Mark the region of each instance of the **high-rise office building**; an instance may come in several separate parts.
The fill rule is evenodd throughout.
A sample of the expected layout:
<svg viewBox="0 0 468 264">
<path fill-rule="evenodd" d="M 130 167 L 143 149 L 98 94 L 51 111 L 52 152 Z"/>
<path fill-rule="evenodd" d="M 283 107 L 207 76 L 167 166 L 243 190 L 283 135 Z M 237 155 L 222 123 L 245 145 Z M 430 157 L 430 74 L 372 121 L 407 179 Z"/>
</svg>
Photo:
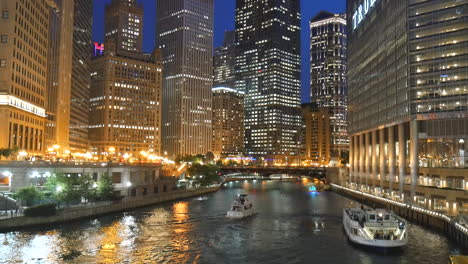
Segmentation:
<svg viewBox="0 0 468 264">
<path fill-rule="evenodd" d="M 333 14 L 325 11 L 322 11 L 310 20 L 310 32 L 311 76 L 311 102 L 315 102 L 320 107 L 328 107 L 332 114 L 331 119 L 331 145 L 330 149 L 333 157 L 337 157 L 344 153 L 348 152 L 349 146 L 349 141 L 347 131 L 347 93 L 346 60 L 346 15 Z"/>
<path fill-rule="evenodd" d="M 212 106 L 213 44 L 213 0 L 157 0 L 157 38 L 156 43 L 162 51 L 164 70 L 164 77 L 163 134 L 163 151 L 172 156 L 181 155 L 204 154 L 211 150 L 212 124 Z"/>
<path fill-rule="evenodd" d="M 271 0 L 236 0 L 236 89 L 245 93 L 245 151 L 247 155 L 260 156 L 287 156 L 299 154 L 300 148 L 301 115 L 300 113 L 301 94 L 300 24 L 301 20 L 300 9 L 300 0 L 275 1 Z"/>
<path fill-rule="evenodd" d="M 215 49 L 214 53 L 213 64 L 213 72 L 214 70 L 213 79 L 213 87 L 228 87 L 233 89 L 235 86 L 235 49 L 236 45 L 235 40 L 235 31 L 226 31 L 224 35 L 224 41 L 222 46 Z"/>
<path fill-rule="evenodd" d="M 320 107 L 315 103 L 302 104 L 303 130 L 303 149 L 304 151 L 303 156 L 306 166 L 321 166 L 328 165 L 330 161 L 331 131 L 331 115 L 330 108 L 326 107 Z"/>
<path fill-rule="evenodd" d="M 30 154 L 42 154 L 44 147 L 44 131 L 46 119 L 47 75 L 47 59 L 49 43 L 49 21 L 50 11 L 49 7 L 50 1 L 37 1 L 33 4 L 27 1 L 14 0 L 0 1 L 0 121 L 0 148 L 9 148 L 18 147 Z"/>
<path fill-rule="evenodd" d="M 434 187 L 468 190 L 468 160 L 466 154 L 468 150 L 468 99 L 467 36 L 468 25 L 466 24 L 468 1 L 411 1 L 347 0 L 348 34 L 349 131 L 351 136 L 351 182 L 363 189 L 417 203 L 421 206 L 453 214 L 460 208 L 468 208 L 468 203 L 456 199 L 457 191 L 439 189 L 434 197 Z"/>
<path fill-rule="evenodd" d="M 90 139 L 93 152 L 102 158 L 106 157 L 110 159 L 127 158 L 140 158 L 147 155 L 160 155 L 161 100 L 162 88 L 162 67 L 159 49 L 154 51 L 151 55 L 141 53 L 142 47 L 140 41 L 121 43 L 115 41 L 115 39 L 128 41 L 127 37 L 134 40 L 134 36 L 128 37 L 129 31 L 142 33 L 142 6 L 137 6 L 134 2 L 126 0 L 114 0 L 106 9 L 106 18 L 113 21 L 106 22 L 105 33 L 113 38 L 106 38 L 106 50 L 102 52 L 102 45 L 96 45 L 100 51 L 94 53 L 98 56 L 92 62 L 90 111 Z M 115 21 L 126 21 L 115 26 Z M 118 35 L 112 35 L 115 30 Z"/>
<path fill-rule="evenodd" d="M 243 126 L 244 104 L 244 97 L 243 93 L 228 87 L 214 87 L 212 103 L 213 107 L 213 135 L 212 152 L 217 157 L 222 157 L 242 155 L 244 146 L 244 131 Z"/>
<path fill-rule="evenodd" d="M 71 152 L 86 153 L 89 149 L 88 127 L 89 125 L 89 111 L 90 75 L 90 51 L 92 48 L 92 35 L 93 13 L 93 0 L 75 0 L 74 16 L 73 47 L 71 87 L 70 112 L 69 137 L 69 143 Z"/>
<path fill-rule="evenodd" d="M 59 0 L 55 0 L 50 2 L 53 6 L 50 10 L 49 32 L 49 40 L 47 66 L 47 93 L 46 108 L 47 118 L 45 139 L 46 147 L 60 155 L 65 155 L 65 151 L 69 152 L 70 103 L 72 66 L 74 19 L 74 1 Z"/>
<path fill-rule="evenodd" d="M 143 37 L 142 33 L 143 25 L 143 10 L 142 5 L 138 4 L 136 0 L 114 0 L 106 7 L 105 14 L 105 43 L 107 51 L 112 50 L 121 56 L 128 56 L 132 57 L 133 54 L 140 54 L 142 51 L 142 43 Z"/>
</svg>

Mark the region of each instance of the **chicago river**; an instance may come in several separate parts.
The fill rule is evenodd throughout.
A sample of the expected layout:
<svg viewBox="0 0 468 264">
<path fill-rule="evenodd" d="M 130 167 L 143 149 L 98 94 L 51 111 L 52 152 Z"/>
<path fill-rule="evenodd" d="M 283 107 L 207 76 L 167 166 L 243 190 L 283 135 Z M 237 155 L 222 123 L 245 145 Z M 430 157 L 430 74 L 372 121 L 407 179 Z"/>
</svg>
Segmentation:
<svg viewBox="0 0 468 264">
<path fill-rule="evenodd" d="M 122 213 L 55 226 L 48 229 L 30 229 L 19 232 L 0 234 L 0 263 L 202 263 L 362 263 L 366 264 L 415 263 L 447 263 L 449 255 L 466 253 L 442 235 L 422 227 L 410 224 L 408 246 L 400 251 L 384 254 L 361 248 L 349 243 L 342 229 L 342 208 L 357 203 L 334 192 L 309 193 L 307 186 L 300 182 L 257 181 L 226 183 L 218 192 L 209 195 L 172 202 Z M 247 193 L 258 211 L 257 215 L 241 220 L 226 219 L 225 215 L 235 195 L 242 192 Z"/>
</svg>

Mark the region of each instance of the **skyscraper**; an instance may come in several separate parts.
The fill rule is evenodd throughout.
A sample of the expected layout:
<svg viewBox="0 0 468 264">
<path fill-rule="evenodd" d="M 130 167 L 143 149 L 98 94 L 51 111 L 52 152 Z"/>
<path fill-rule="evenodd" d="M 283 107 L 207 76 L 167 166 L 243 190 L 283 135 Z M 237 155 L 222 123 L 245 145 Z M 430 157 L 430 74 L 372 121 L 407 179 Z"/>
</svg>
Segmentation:
<svg viewBox="0 0 468 264">
<path fill-rule="evenodd" d="M 235 49 L 236 45 L 235 40 L 235 31 L 226 31 L 224 34 L 224 41 L 222 46 L 215 49 L 214 53 L 213 64 L 214 75 L 213 83 L 213 87 L 228 87 L 233 89 L 235 86 Z"/>
<path fill-rule="evenodd" d="M 163 150 L 171 156 L 180 155 L 204 154 L 211 150 L 212 124 L 212 103 L 213 47 L 213 0 L 157 0 L 157 44 L 162 51 L 164 69 L 163 140 Z"/>
<path fill-rule="evenodd" d="M 331 129 L 331 123 L 330 125 L 331 116 L 330 109 L 326 107 L 320 107 L 315 103 L 302 104 L 303 129 L 304 158 L 307 166 L 319 166 L 328 165 L 330 161 Z"/>
<path fill-rule="evenodd" d="M 112 51 L 122 56 L 129 56 L 131 57 L 135 54 L 140 54 L 142 51 L 142 43 L 143 37 L 142 33 L 143 25 L 143 6 L 139 4 L 138 5 L 136 0 L 113 0 L 110 4 L 106 6 L 105 17 L 105 44 L 107 51 Z"/>
<path fill-rule="evenodd" d="M 457 191 L 438 190 L 437 198 L 432 197 L 435 188 L 424 188 L 427 186 L 467 190 L 468 160 L 466 154 L 468 150 L 468 96 L 468 73 L 466 65 L 467 48 L 466 0 L 449 2 L 431 1 L 411 1 L 347 0 L 348 29 L 348 71 L 351 147 L 351 182 L 367 190 L 408 201 L 410 197 L 412 202 L 431 209 L 438 203 L 439 209 L 451 214 L 458 208 L 467 207 L 468 203 L 456 201 Z"/>
<path fill-rule="evenodd" d="M 26 1 L 14 0 L 0 1 L 1 12 L 0 23 L 0 118 L 0 148 L 12 148 L 16 146 L 32 154 L 42 154 L 44 147 L 44 131 L 46 119 L 47 75 L 47 60 L 49 41 L 48 36 L 50 11 L 49 7 L 50 1 L 37 1 L 33 4 Z"/>
<path fill-rule="evenodd" d="M 322 11 L 310 20 L 310 32 L 311 40 L 310 44 L 311 64 L 311 101 L 316 103 L 320 107 L 328 107 L 332 114 L 330 118 L 331 126 L 331 143 L 330 148 L 332 156 L 336 157 L 344 152 L 348 152 L 349 142 L 347 131 L 347 99 L 346 54 L 346 15 L 333 14 L 325 11 Z"/>
<path fill-rule="evenodd" d="M 93 6 L 93 0 L 75 0 L 74 17 L 73 46 L 72 69 L 71 88 L 69 138 L 70 149 L 72 153 L 76 152 L 85 153 L 89 150 L 89 140 L 88 136 L 89 114 L 90 72 L 90 53 L 92 42 Z"/>
<path fill-rule="evenodd" d="M 300 77 L 301 73 L 300 46 L 300 24 L 301 20 L 299 0 L 287 0 L 283 1 L 269 0 L 236 0 L 236 41 L 238 45 L 236 49 L 236 89 L 245 93 L 245 149 L 247 155 L 262 156 L 268 155 L 277 156 L 298 155 L 300 148 L 299 138 L 301 129 L 300 99 L 301 86 Z"/>
<path fill-rule="evenodd" d="M 90 116 L 90 139 L 94 154 L 111 159 L 122 157 L 127 158 L 140 158 L 147 155 L 160 155 L 160 144 L 162 76 L 162 68 L 159 50 L 155 50 L 151 55 L 142 53 L 141 41 L 136 39 L 141 38 L 143 6 L 137 6 L 135 1 L 121 0 L 114 0 L 106 9 L 106 22 L 105 30 L 107 51 L 96 53 L 97 57 L 93 60 L 92 67 L 91 97 L 90 102 L 91 111 Z M 135 32 L 140 32 L 138 36 Z"/>
<path fill-rule="evenodd" d="M 46 135 L 46 147 L 61 155 L 65 155 L 65 151 L 69 151 L 70 97 L 71 92 L 72 58 L 74 11 L 74 1 L 58 0 L 50 1 L 53 7 L 50 9 L 48 57 L 47 62 L 48 66 L 47 73 L 47 93 L 46 108 L 47 112 Z M 53 146 L 58 146 L 54 150 Z"/>
<path fill-rule="evenodd" d="M 212 140 L 213 138 L 212 152 L 217 157 L 223 157 L 241 155 L 243 154 L 244 142 L 243 116 L 244 114 L 244 94 L 231 88 L 219 86 L 221 87 L 213 87 L 213 133 Z"/>
</svg>

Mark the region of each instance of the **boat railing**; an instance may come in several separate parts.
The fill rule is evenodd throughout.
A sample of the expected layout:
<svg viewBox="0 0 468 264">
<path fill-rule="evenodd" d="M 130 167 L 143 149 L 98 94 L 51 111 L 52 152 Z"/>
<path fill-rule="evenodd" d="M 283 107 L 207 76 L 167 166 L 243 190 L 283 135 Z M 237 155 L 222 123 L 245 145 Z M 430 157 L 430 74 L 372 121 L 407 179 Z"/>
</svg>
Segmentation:
<svg viewBox="0 0 468 264">
<path fill-rule="evenodd" d="M 399 226 L 400 225 L 396 222 L 365 222 L 365 226 L 367 227 L 376 228 L 398 228 Z"/>
</svg>

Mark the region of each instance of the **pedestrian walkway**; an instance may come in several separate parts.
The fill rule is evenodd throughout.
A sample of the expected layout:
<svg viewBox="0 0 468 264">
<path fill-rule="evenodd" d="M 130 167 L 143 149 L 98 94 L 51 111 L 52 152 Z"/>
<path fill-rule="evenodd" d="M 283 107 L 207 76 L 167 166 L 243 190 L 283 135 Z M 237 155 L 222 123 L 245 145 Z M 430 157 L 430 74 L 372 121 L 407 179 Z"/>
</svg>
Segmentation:
<svg viewBox="0 0 468 264">
<path fill-rule="evenodd" d="M 6 210 L 0 211 L 0 220 L 5 219 L 11 218 L 24 216 L 23 212 L 19 210 L 15 210 L 14 209 L 10 210 Z"/>
</svg>

